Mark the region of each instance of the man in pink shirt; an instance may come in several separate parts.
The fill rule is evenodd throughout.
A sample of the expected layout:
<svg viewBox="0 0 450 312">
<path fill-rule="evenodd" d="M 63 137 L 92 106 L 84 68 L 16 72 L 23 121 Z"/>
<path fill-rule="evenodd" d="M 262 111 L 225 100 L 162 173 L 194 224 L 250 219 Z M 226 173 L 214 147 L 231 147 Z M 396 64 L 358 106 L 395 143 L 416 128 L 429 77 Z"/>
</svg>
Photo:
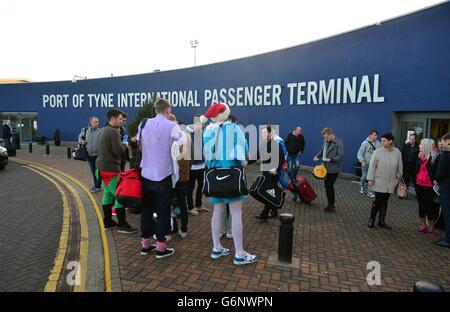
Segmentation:
<svg viewBox="0 0 450 312">
<path fill-rule="evenodd" d="M 169 231 L 168 227 L 170 223 L 170 203 L 172 191 L 172 174 L 175 174 L 172 164 L 171 148 L 174 142 L 180 145 L 185 144 L 185 138 L 178 126 L 174 121 L 167 120 L 171 113 L 171 104 L 165 99 L 159 99 L 154 103 L 156 115 L 156 117 L 145 120 L 145 124 L 139 126 L 138 138 L 142 148 L 141 172 L 143 193 L 143 205 L 141 217 L 141 243 L 142 247 L 141 254 L 146 255 L 151 252 L 156 250 L 156 259 L 161 259 L 169 256 L 174 253 L 174 248 L 166 248 L 166 240 L 165 236 Z M 150 245 L 150 239 L 156 232 L 156 245 Z M 156 212 L 157 216 L 155 223 L 152 215 Z"/>
</svg>

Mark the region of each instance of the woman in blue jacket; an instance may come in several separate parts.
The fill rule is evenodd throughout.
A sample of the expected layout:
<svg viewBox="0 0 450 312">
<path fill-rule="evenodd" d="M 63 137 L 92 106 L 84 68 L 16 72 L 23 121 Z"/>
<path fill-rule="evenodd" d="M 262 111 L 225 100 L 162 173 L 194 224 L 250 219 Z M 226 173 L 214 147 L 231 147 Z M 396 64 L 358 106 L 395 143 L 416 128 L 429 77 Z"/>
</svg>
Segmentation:
<svg viewBox="0 0 450 312">
<path fill-rule="evenodd" d="M 203 135 L 205 163 L 208 169 L 215 168 L 230 168 L 245 165 L 248 152 L 248 146 L 244 134 L 238 125 L 228 121 L 230 110 L 228 105 L 220 103 L 214 103 L 202 117 L 202 121 L 206 122 L 209 117 L 213 121 L 205 130 Z M 216 259 L 230 254 L 230 249 L 223 247 L 220 240 L 223 215 L 226 211 L 226 206 L 228 203 L 232 219 L 232 230 L 235 249 L 234 265 L 241 265 L 257 262 L 257 256 L 247 253 L 243 247 L 242 212 L 242 203 L 246 196 L 240 196 L 232 198 L 224 198 L 210 197 L 209 200 L 214 206 L 211 224 L 213 243 L 214 247 L 211 253 L 211 258 Z M 215 143 L 217 139 L 217 150 L 215 150 Z"/>
</svg>

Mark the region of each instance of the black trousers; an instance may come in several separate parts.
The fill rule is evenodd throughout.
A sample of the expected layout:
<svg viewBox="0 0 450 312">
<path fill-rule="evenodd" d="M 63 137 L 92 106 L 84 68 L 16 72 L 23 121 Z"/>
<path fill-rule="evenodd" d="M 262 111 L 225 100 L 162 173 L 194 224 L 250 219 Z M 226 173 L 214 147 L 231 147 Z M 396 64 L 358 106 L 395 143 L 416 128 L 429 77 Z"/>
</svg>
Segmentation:
<svg viewBox="0 0 450 312">
<path fill-rule="evenodd" d="M 187 232 L 188 221 L 187 200 L 186 194 L 188 182 L 184 182 L 178 181 L 174 189 L 173 190 L 173 197 L 176 197 L 177 199 L 180 211 L 181 227 L 181 231 L 183 232 Z"/>
<path fill-rule="evenodd" d="M 403 170 L 403 178 L 406 185 L 407 186 L 409 187 L 409 184 L 411 180 L 415 185 L 414 174 L 414 170 L 415 164 L 406 163 Z"/>
<path fill-rule="evenodd" d="M 334 184 L 338 177 L 339 173 L 328 173 L 324 181 L 325 185 L 326 192 L 327 196 L 328 204 L 330 205 L 335 203 L 335 195 Z"/>
<path fill-rule="evenodd" d="M 197 208 L 202 206 L 202 195 L 203 183 L 204 173 L 205 169 L 200 169 L 198 170 L 191 170 L 190 173 L 190 178 L 187 189 L 187 199 L 188 209 L 191 210 L 194 208 L 193 192 L 197 181 L 197 185 L 195 201 L 195 207 Z"/>
<path fill-rule="evenodd" d="M 171 207 L 170 203 L 172 196 L 172 183 L 171 176 L 169 176 L 159 182 L 148 180 L 143 177 L 141 178 L 142 182 L 143 202 L 140 224 L 141 224 L 141 238 L 149 238 L 155 233 L 158 241 L 165 241 L 165 235 L 170 233 L 170 229 Z M 157 213 L 156 223 L 153 217 L 153 213 Z"/>
<path fill-rule="evenodd" d="M 421 186 L 416 184 L 415 186 L 417 201 L 418 199 L 419 209 L 419 217 L 421 218 L 425 218 L 425 216 L 430 220 L 434 220 L 436 216 L 435 215 L 433 208 L 433 204 L 434 192 L 432 188 L 433 187 L 427 187 Z"/>
<path fill-rule="evenodd" d="M 375 211 L 383 211 L 387 210 L 387 205 L 391 194 L 389 193 L 383 193 L 375 192 L 375 199 L 374 204 L 377 210 Z"/>
<path fill-rule="evenodd" d="M 101 178 L 97 179 L 96 174 L 96 162 L 97 156 L 88 156 L 88 161 L 93 178 L 95 188 L 101 188 Z"/>
</svg>

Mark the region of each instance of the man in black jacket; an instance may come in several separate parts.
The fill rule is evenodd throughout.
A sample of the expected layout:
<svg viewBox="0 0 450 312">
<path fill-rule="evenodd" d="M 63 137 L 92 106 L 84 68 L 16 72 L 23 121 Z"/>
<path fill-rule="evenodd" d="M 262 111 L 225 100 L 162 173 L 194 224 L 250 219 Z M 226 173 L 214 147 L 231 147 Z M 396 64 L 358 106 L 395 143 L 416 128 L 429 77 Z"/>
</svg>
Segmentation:
<svg viewBox="0 0 450 312">
<path fill-rule="evenodd" d="M 414 175 L 415 167 L 417 160 L 419 152 L 419 148 L 416 142 L 416 134 L 410 134 L 409 139 L 409 143 L 405 144 L 402 150 L 403 170 L 403 177 L 405 184 L 409 187 L 410 178 L 414 182 Z"/>
<path fill-rule="evenodd" d="M 267 181 L 275 186 L 279 182 L 280 172 L 283 170 L 284 154 L 281 143 L 274 140 L 273 135 L 274 131 L 273 126 L 269 125 L 262 129 L 262 136 L 265 142 L 261 144 L 259 149 L 257 158 L 261 160 L 261 168 L 262 174 L 266 177 Z M 270 204 L 266 204 L 263 210 L 260 214 L 254 217 L 264 221 L 270 218 L 274 218 L 278 216 L 278 208 Z M 257 160 L 253 160 L 248 162 L 248 164 L 251 164 Z M 264 144 L 267 146 L 264 149 Z"/>
<path fill-rule="evenodd" d="M 2 128 L 4 147 L 9 151 L 12 147 L 11 140 L 12 136 L 12 132 L 10 124 L 10 120 L 6 120 L 3 125 Z"/>
<path fill-rule="evenodd" d="M 435 176 L 435 181 L 439 186 L 440 202 L 445 223 L 445 237 L 441 239 L 434 242 L 436 245 L 449 248 L 450 246 L 450 132 L 443 137 L 442 155 L 440 157 L 438 167 Z"/>
<path fill-rule="evenodd" d="M 285 145 L 288 153 L 287 158 L 287 162 L 288 176 L 290 180 L 295 180 L 297 177 L 298 171 L 300 167 L 300 155 L 303 154 L 305 146 L 305 140 L 302 134 L 302 127 L 297 127 L 293 132 L 288 134 L 288 135 L 285 139 Z M 294 195 L 293 200 L 296 201 L 297 199 L 297 195 Z"/>
</svg>

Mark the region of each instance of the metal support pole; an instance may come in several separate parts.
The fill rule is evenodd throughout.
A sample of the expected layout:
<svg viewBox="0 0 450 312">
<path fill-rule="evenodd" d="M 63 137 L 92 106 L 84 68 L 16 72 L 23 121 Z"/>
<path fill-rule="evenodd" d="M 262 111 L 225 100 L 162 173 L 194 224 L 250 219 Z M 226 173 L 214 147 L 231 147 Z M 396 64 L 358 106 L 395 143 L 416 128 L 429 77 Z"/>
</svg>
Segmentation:
<svg viewBox="0 0 450 312">
<path fill-rule="evenodd" d="M 32 143 L 29 143 L 29 153 L 32 153 L 33 152 Z"/>
<path fill-rule="evenodd" d="M 279 218 L 281 223 L 279 231 L 278 255 L 278 261 L 284 263 L 288 263 L 288 264 L 292 263 L 293 229 L 293 224 L 296 218 L 292 214 L 286 213 L 282 213 Z"/>
<path fill-rule="evenodd" d="M 194 47 L 194 66 L 196 66 L 196 47 Z"/>
</svg>

